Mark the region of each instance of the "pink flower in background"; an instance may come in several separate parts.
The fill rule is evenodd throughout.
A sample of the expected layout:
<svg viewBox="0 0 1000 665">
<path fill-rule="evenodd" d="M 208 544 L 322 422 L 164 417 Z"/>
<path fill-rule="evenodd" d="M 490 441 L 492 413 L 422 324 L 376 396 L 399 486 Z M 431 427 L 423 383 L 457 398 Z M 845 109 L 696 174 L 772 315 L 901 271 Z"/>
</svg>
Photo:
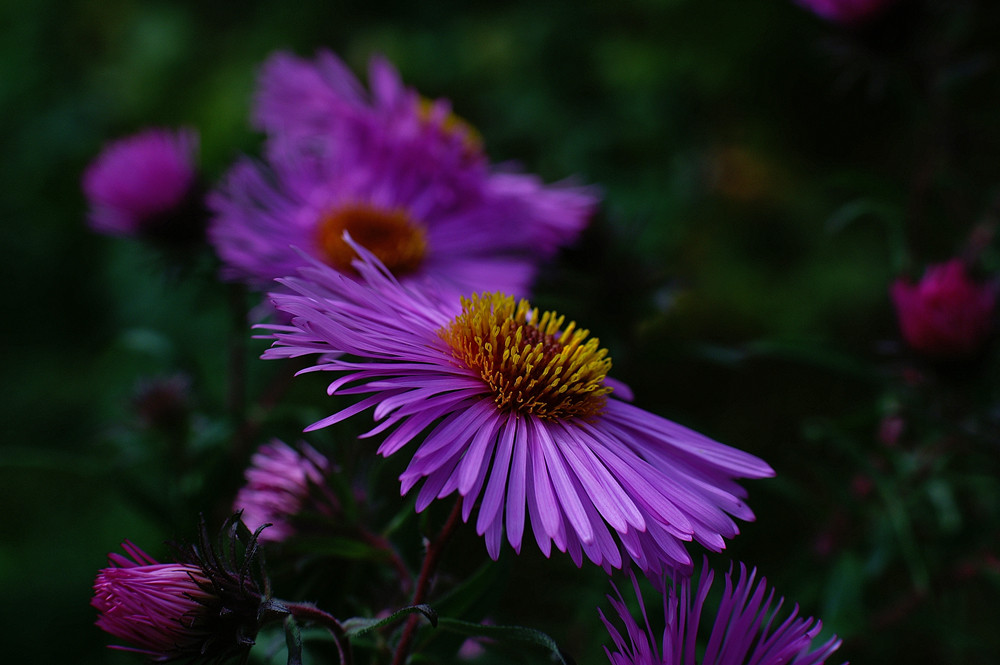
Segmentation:
<svg viewBox="0 0 1000 665">
<path fill-rule="evenodd" d="M 413 450 L 409 466 L 400 476 L 403 495 L 420 484 L 415 504 L 418 511 L 456 491 L 462 498 L 462 515 L 466 522 L 477 507 L 476 527 L 493 559 L 498 556 L 504 534 L 512 547 L 520 552 L 527 520 L 540 550 L 548 557 L 554 545 L 581 566 L 584 556 L 607 569 L 623 567 L 630 559 L 650 574 L 692 563 L 684 543 L 693 540 L 717 552 L 740 531 L 733 518 L 754 519 L 736 479 L 773 476 L 773 471 L 764 461 L 629 404 L 630 390 L 607 376 L 611 362 L 597 340 L 556 314 L 532 309 L 528 304 L 496 292 L 444 300 L 401 284 L 369 253 L 359 246 L 358 281 L 318 263 L 281 282 L 291 293 L 272 293 L 273 305 L 288 316 L 292 324 L 269 326 L 276 341 L 263 357 L 284 358 L 318 354 L 317 364 L 307 370 L 339 373 L 327 392 L 370 396 L 309 426 L 308 431 L 328 426 L 373 407 L 378 425 L 364 436 L 388 432 L 377 451 L 387 458 L 408 446 Z"/>
<path fill-rule="evenodd" d="M 873 17 L 898 0 L 796 0 L 799 4 L 809 9 L 822 18 L 840 23 L 849 24 L 859 23 Z"/>
<path fill-rule="evenodd" d="M 963 262 L 957 258 L 945 263 L 929 267 L 920 281 L 916 285 L 905 278 L 898 279 L 889 290 L 896 309 L 903 338 L 914 351 L 937 359 L 952 359 L 970 355 L 978 351 L 992 330 L 996 299 L 996 289 L 993 284 L 976 282 L 971 279 Z"/>
<path fill-rule="evenodd" d="M 89 224 L 96 231 L 110 235 L 143 236 L 159 239 L 184 241 L 201 235 L 204 221 L 195 161 L 198 141 L 197 134 L 192 130 L 150 129 L 108 144 L 83 174 L 82 188 L 90 206 Z"/>
<path fill-rule="evenodd" d="M 246 484 L 240 489 L 234 502 L 234 511 L 242 511 L 242 519 L 250 530 L 255 530 L 269 522 L 271 526 L 260 531 L 259 540 L 263 542 L 281 542 L 295 533 L 294 521 L 302 512 L 329 513 L 336 507 L 336 498 L 325 487 L 325 481 L 332 468 L 328 459 L 307 444 L 302 444 L 296 449 L 277 439 L 261 446 L 252 457 L 250 466 L 245 472 Z"/>
<path fill-rule="evenodd" d="M 821 631 L 822 623 L 812 618 L 799 617 L 797 605 L 782 618 L 783 598 L 774 604 L 774 590 L 769 588 L 765 578 L 756 579 L 756 569 L 748 572 L 742 563 L 735 582 L 731 571 L 726 573 L 722 597 L 714 616 L 704 609 L 715 574 L 704 562 L 698 583 L 690 577 L 676 577 L 661 601 L 666 624 L 661 636 L 655 635 L 649 621 L 637 580 L 632 576 L 633 587 L 643 619 L 642 626 L 633 618 L 621 593 L 615 587 L 616 597 L 607 596 L 624 629 L 624 634 L 599 610 L 602 619 L 614 644 L 614 652 L 606 647 L 605 651 L 612 665 L 821 665 L 840 647 L 841 641 L 835 635 L 814 648 L 812 644 Z"/>
</svg>

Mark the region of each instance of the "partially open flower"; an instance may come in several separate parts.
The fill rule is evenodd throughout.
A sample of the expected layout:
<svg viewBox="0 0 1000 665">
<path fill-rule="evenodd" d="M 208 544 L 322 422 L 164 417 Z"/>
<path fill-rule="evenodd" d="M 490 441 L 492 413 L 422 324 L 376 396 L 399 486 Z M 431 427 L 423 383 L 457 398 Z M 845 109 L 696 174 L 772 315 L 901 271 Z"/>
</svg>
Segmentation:
<svg viewBox="0 0 1000 665">
<path fill-rule="evenodd" d="M 259 566 L 257 540 L 235 516 L 228 522 L 218 547 L 212 548 L 203 524 L 199 546 L 189 545 L 178 548 L 178 562 L 160 563 L 130 542 L 122 543 L 127 556 L 109 553 L 109 567 L 99 571 L 94 584 L 94 597 L 90 603 L 102 613 L 96 623 L 101 629 L 133 645 L 111 647 L 145 654 L 152 663 L 184 659 L 200 663 L 219 662 L 238 655 L 245 661 L 260 626 L 269 610 L 281 612 L 270 603 L 268 585 Z"/>
<path fill-rule="evenodd" d="M 82 183 L 83 191 L 90 205 L 89 224 L 95 231 L 111 235 L 137 236 L 177 244 L 192 242 L 202 237 L 206 218 L 196 166 L 197 136 L 193 130 L 172 131 L 161 129 L 150 129 L 108 144 L 84 172 Z"/>
<path fill-rule="evenodd" d="M 945 360 L 970 356 L 980 349 L 991 331 L 996 302 L 996 288 L 991 284 L 974 282 L 969 276 L 962 260 L 954 259 L 945 263 L 929 267 L 917 285 L 902 277 L 891 286 L 890 293 L 896 308 L 903 338 L 914 351 L 933 358 Z"/>
<path fill-rule="evenodd" d="M 297 531 L 295 523 L 309 514 L 331 516 L 337 506 L 337 498 L 325 485 L 326 476 L 332 470 L 329 460 L 310 446 L 302 443 L 297 450 L 279 440 L 274 440 L 261 446 L 252 457 L 251 466 L 245 471 L 246 485 L 240 489 L 234 502 L 234 510 L 243 510 L 243 519 L 249 528 L 255 529 L 267 523 L 272 525 L 260 533 L 260 541 L 281 542 Z"/>
</svg>

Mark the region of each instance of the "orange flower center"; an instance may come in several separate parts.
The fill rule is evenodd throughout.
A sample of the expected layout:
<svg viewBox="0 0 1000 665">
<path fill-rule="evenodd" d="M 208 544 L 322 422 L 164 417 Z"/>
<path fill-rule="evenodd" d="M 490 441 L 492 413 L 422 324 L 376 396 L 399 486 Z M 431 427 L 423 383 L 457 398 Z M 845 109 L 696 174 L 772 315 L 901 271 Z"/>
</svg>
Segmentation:
<svg viewBox="0 0 1000 665">
<path fill-rule="evenodd" d="M 462 299 L 462 312 L 439 332 L 459 362 L 480 374 L 493 393 L 496 406 L 502 410 L 535 415 L 545 419 L 590 418 L 600 414 L 612 389 L 603 383 L 611 365 L 606 349 L 600 347 L 597 338 L 587 339 L 590 331 L 577 329 L 573 321 L 563 327 L 565 318 L 552 312 L 539 313 L 524 300 L 517 302 L 511 297 L 498 293 L 485 293 Z"/>
<path fill-rule="evenodd" d="M 426 238 L 424 230 L 414 221 L 404 209 L 382 209 L 372 205 L 359 203 L 339 206 L 322 214 L 317 225 L 317 243 L 324 257 L 329 264 L 343 272 L 354 272 L 352 261 L 358 256 L 353 248 L 345 242 L 343 236 L 345 231 L 350 234 L 352 240 L 373 253 L 393 275 L 400 276 L 414 272 L 420 265 L 426 253 Z"/>
</svg>

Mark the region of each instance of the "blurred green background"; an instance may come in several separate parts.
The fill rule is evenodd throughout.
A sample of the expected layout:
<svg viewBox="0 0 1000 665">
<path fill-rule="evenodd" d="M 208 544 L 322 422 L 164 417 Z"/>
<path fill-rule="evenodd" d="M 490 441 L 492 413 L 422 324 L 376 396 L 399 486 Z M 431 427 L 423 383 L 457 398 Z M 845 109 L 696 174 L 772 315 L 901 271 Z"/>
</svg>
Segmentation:
<svg viewBox="0 0 1000 665">
<path fill-rule="evenodd" d="M 201 165 L 213 180 L 240 154 L 260 147 L 246 120 L 258 64 L 274 49 L 290 49 L 305 57 L 329 47 L 363 77 L 369 55 L 380 51 L 426 96 L 451 98 L 456 111 L 479 129 L 493 161 L 515 160 L 550 182 L 570 176 L 602 187 L 605 203 L 591 230 L 544 271 L 535 302 L 557 308 L 593 331 L 611 351 L 615 376 L 633 385 L 640 405 L 768 459 L 779 478 L 746 484 L 757 517 L 727 554 L 757 566 L 783 593 L 847 640 L 835 662 L 986 663 L 998 659 L 997 572 L 953 580 L 948 572 L 967 555 L 965 533 L 988 533 L 972 544 L 994 552 L 998 522 L 995 440 L 967 491 L 981 500 L 970 513 L 952 490 L 955 466 L 940 471 L 959 526 L 893 493 L 907 472 L 890 466 L 867 494 L 857 487 L 881 417 L 892 408 L 890 366 L 901 354 L 886 286 L 896 275 L 961 252 L 970 231 L 993 214 L 1000 160 L 1000 76 L 995 45 L 1000 8 L 988 1 L 908 2 L 863 31 L 833 26 L 785 0 L 514 1 L 489 7 L 465 2 L 98 2 L 43 0 L 0 4 L 0 107 L 3 111 L 2 205 L 6 320 L 2 363 L 0 502 L 5 516 L 0 541 L 0 618 L 8 662 L 131 663 L 139 657 L 110 651 L 89 604 L 94 574 L 125 537 L 153 550 L 166 538 L 194 535 L 196 499 L 236 487 L 243 467 L 211 455 L 233 435 L 226 413 L 227 348 L 239 334 L 229 323 L 226 288 L 206 280 L 211 265 L 165 272 L 162 256 L 132 241 L 97 236 L 86 229 L 79 174 L 106 141 L 151 125 L 196 127 L 201 135 Z M 546 630 L 582 664 L 606 662 L 596 608 L 607 591 L 602 572 L 506 554 L 512 584 L 490 616 Z M 180 371 L 189 378 L 193 436 L 224 479 L 168 472 L 169 443 L 146 432 L 133 407 L 138 385 Z M 290 439 L 325 408 L 315 382 L 292 393 L 316 404 L 269 420 L 268 432 Z M 251 398 L 276 370 L 252 360 L 264 345 L 248 342 Z M 517 588 L 538 589 L 539 574 L 552 587 L 528 603 Z M 482 544 L 466 533 L 470 550 L 482 556 Z M 996 267 L 992 243 L 981 260 Z"/>
</svg>

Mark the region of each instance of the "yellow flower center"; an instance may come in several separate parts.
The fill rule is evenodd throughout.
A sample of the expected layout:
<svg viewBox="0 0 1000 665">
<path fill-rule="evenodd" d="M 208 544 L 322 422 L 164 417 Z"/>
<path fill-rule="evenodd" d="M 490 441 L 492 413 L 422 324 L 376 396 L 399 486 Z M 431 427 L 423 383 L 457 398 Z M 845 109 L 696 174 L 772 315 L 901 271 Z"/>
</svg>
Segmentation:
<svg viewBox="0 0 1000 665">
<path fill-rule="evenodd" d="M 393 275 L 400 276 L 413 272 L 420 266 L 426 252 L 426 238 L 424 230 L 402 209 L 383 209 L 367 204 L 359 203 L 343 205 L 329 210 L 321 215 L 317 225 L 316 237 L 319 248 L 328 263 L 342 272 L 353 272 L 352 261 L 358 256 L 353 248 L 344 241 L 343 235 L 346 230 L 354 241 L 374 254 Z"/>
<path fill-rule="evenodd" d="M 497 293 L 486 293 L 462 299 L 462 312 L 439 333 L 451 349 L 456 359 L 479 374 L 493 392 L 495 405 L 501 410 L 533 415 L 546 419 L 588 418 L 599 415 L 604 409 L 607 395 L 612 389 L 603 383 L 612 364 L 596 338 L 587 339 L 589 331 L 577 329 L 574 321 L 563 327 L 565 317 L 549 312 L 540 313 L 524 300 L 517 302 L 512 297 Z"/>
</svg>

